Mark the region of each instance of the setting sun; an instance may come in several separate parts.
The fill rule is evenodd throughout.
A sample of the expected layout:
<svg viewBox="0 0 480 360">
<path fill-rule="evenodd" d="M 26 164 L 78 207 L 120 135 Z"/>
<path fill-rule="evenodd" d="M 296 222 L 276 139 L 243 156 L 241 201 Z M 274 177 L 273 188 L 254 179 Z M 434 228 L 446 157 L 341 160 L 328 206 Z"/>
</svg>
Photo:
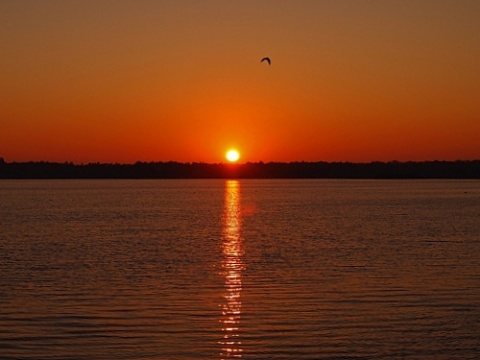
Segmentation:
<svg viewBox="0 0 480 360">
<path fill-rule="evenodd" d="M 240 157 L 240 156 L 239 152 L 233 149 L 230 149 L 226 154 L 226 159 L 231 162 L 237 162 Z"/>
</svg>

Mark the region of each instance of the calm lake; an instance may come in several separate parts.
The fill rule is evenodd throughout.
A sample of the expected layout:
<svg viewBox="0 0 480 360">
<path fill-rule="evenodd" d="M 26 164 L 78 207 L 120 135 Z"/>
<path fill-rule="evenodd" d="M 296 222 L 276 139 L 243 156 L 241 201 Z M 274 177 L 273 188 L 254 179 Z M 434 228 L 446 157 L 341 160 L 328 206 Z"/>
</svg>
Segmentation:
<svg viewBox="0 0 480 360">
<path fill-rule="evenodd" d="M 82 180 L 4 181 L 0 181 L 0 359 L 233 359 L 477 359 L 480 353 L 480 181 L 268 180 Z"/>
</svg>

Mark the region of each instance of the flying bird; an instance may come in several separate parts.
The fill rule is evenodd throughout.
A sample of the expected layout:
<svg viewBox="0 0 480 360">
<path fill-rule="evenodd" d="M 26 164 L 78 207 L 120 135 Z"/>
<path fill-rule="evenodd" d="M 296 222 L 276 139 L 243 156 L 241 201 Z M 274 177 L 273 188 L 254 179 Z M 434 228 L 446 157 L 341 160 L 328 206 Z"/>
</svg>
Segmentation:
<svg viewBox="0 0 480 360">
<path fill-rule="evenodd" d="M 266 61 L 267 61 L 269 65 L 271 65 L 271 61 L 269 57 L 265 57 L 261 59 L 261 62 Z"/>
</svg>

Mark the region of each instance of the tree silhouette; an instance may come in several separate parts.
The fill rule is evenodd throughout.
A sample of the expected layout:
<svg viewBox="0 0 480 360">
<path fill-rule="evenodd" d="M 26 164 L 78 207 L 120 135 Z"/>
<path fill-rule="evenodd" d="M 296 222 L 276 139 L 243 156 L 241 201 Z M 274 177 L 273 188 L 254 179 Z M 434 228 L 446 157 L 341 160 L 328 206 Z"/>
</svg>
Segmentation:
<svg viewBox="0 0 480 360">
<path fill-rule="evenodd" d="M 292 162 L 288 163 L 274 162 L 266 163 L 262 162 L 238 164 L 230 164 L 218 163 L 214 164 L 200 163 L 161 162 L 137 162 L 133 164 L 119 164 L 101 163 L 75 164 L 71 162 L 60 163 L 48 162 L 17 162 L 7 163 L 0 157 L 0 178 L 7 179 L 47 179 L 51 178 L 62 179 L 78 178 L 117 179 L 137 179 L 211 178 L 327 178 L 366 179 L 480 179 L 480 160 L 470 161 L 452 161 L 398 162 L 399 161 L 385 162 L 355 163 L 347 162 Z"/>
</svg>

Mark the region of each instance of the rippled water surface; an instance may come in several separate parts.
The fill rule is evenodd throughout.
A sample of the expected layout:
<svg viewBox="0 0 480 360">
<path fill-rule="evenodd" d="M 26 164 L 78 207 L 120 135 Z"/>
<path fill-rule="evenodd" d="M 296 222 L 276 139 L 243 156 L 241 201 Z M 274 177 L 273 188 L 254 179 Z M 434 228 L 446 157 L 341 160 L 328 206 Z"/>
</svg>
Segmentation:
<svg viewBox="0 0 480 360">
<path fill-rule="evenodd" d="M 0 359 L 308 359 L 478 359 L 480 352 L 480 181 L 426 181 L 232 180 L 106 181 L 0 181 Z"/>
</svg>

